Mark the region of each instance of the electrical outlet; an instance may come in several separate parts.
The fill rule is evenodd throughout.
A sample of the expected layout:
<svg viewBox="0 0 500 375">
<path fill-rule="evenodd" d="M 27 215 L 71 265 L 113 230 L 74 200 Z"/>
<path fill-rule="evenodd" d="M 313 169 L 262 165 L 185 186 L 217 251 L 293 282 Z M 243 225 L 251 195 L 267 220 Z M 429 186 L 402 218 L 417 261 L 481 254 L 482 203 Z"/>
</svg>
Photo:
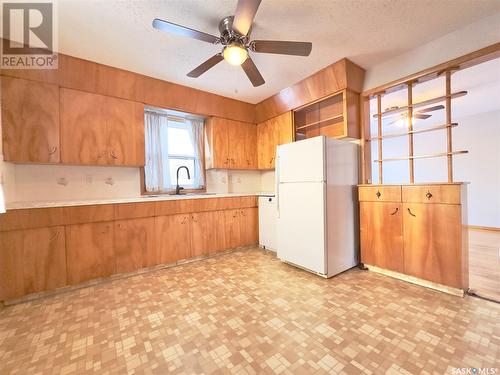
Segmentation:
<svg viewBox="0 0 500 375">
<path fill-rule="evenodd" d="M 112 185 L 110 186 L 114 185 L 115 182 L 114 181 L 113 177 L 109 177 L 105 179 L 105 184 Z"/>
<path fill-rule="evenodd" d="M 240 184 L 241 184 L 242 181 L 240 177 L 237 178 L 237 183 Z"/>
<path fill-rule="evenodd" d="M 58 178 L 56 182 L 58 183 L 56 184 L 63 186 L 67 186 L 69 183 L 68 179 L 65 177 L 62 177 Z"/>
<path fill-rule="evenodd" d="M 85 183 L 88 184 L 92 184 L 93 182 L 93 176 L 91 175 L 86 175 L 85 178 Z"/>
</svg>

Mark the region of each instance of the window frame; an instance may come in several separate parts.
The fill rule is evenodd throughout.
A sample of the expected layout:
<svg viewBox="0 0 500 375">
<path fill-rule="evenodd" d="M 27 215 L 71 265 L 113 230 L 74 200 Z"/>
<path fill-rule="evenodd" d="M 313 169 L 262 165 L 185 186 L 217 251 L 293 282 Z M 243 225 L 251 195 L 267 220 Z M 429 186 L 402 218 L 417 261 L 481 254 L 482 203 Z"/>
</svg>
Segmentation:
<svg viewBox="0 0 500 375">
<path fill-rule="evenodd" d="M 175 188 L 170 189 L 165 191 L 147 191 L 146 187 L 145 176 L 145 166 L 140 166 L 140 191 L 141 195 L 170 195 L 175 192 Z M 205 147 L 202 147 L 200 156 L 201 172 L 204 178 L 205 185 L 198 188 L 186 188 L 181 191 L 184 193 L 202 193 L 206 192 L 206 180 L 205 157 Z M 169 110 L 151 108 L 145 108 L 145 111 L 156 112 L 171 119 L 173 121 L 178 122 L 185 123 L 185 119 L 183 117 L 170 114 L 165 112 Z M 177 159 L 195 160 L 195 157 L 184 155 L 169 154 L 169 158 L 171 157 Z M 202 142 L 203 146 L 205 143 L 205 125 L 203 127 Z"/>
</svg>

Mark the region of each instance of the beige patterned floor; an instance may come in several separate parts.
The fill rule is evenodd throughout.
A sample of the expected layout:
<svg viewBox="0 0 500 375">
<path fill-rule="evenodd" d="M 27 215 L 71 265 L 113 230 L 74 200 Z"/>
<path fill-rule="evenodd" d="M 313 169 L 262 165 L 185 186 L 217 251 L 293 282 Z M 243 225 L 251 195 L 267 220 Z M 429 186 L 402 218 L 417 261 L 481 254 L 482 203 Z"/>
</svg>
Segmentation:
<svg viewBox="0 0 500 375">
<path fill-rule="evenodd" d="M 312 275 L 281 263 L 271 254 L 253 248 L 214 258 L 107 283 L 31 302 L 8 307 L 0 311 L 0 374 L 80 374 L 85 373 L 112 374 L 223 374 L 227 373 L 244 374 L 383 374 L 434 374 L 453 373 L 453 367 L 500 367 L 500 305 L 468 297 L 464 299 L 447 295 L 369 272 L 355 269 L 329 280 Z"/>
</svg>

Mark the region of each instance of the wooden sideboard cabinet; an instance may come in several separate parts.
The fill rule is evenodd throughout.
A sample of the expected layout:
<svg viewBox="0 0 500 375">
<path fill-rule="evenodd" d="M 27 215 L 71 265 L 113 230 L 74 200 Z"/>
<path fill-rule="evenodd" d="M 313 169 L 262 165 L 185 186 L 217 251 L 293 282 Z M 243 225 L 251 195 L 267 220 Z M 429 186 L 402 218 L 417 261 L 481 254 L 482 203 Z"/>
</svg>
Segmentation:
<svg viewBox="0 0 500 375">
<path fill-rule="evenodd" d="M 468 264 L 466 202 L 466 184 L 450 184 L 408 185 L 393 186 L 385 185 L 359 185 L 361 253 L 361 261 L 369 266 L 375 266 L 454 288 L 468 289 Z"/>
</svg>

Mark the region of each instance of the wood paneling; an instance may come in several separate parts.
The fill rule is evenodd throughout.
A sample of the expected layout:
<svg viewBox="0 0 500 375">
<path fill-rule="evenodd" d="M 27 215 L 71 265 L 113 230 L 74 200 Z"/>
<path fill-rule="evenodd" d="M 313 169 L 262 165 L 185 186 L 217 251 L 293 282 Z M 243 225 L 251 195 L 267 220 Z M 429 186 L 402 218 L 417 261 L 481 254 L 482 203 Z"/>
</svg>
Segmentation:
<svg viewBox="0 0 500 375">
<path fill-rule="evenodd" d="M 402 198 L 402 186 L 392 186 L 374 185 L 372 186 L 359 186 L 358 191 L 359 201 L 371 201 L 375 202 L 379 201 L 388 202 L 401 202 Z"/>
<path fill-rule="evenodd" d="M 76 206 L 63 207 L 64 219 L 64 224 L 69 224 L 90 223 L 95 222 L 110 221 L 114 220 L 114 214 L 115 206 L 111 204 L 104 205 L 98 205 Z"/>
<path fill-rule="evenodd" d="M 361 260 L 363 263 L 402 273 L 404 272 L 403 237 L 403 230 L 402 207 L 401 203 L 369 202 L 360 202 L 360 231 L 361 253 Z"/>
<path fill-rule="evenodd" d="M 65 233 L 62 226 L 45 228 L 0 233 L 0 300 L 17 298 L 26 294 L 50 290 L 66 285 Z"/>
<path fill-rule="evenodd" d="M 21 229 L 26 229 L 46 227 L 55 226 L 64 224 L 63 209 L 62 207 L 56 207 L 54 208 L 45 208 L 25 209 L 9 210 L 5 213 L 0 215 L 0 231 L 7 231 Z"/>
<path fill-rule="evenodd" d="M 157 250 L 159 254 L 161 264 L 169 264 L 181 260 L 190 258 L 192 256 L 191 245 L 191 222 L 189 214 L 179 214 L 181 215 L 159 216 L 155 218 L 156 244 Z"/>
<path fill-rule="evenodd" d="M 462 185 L 460 184 L 453 185 L 452 183 L 447 185 L 425 185 L 403 186 L 402 191 L 402 196 L 403 202 L 424 203 L 461 204 L 461 193 Z"/>
<path fill-rule="evenodd" d="M 347 59 L 343 59 L 334 63 L 301 81 L 283 90 L 277 94 L 261 102 L 256 105 L 256 122 L 260 123 L 271 118 L 291 110 L 316 101 L 320 99 L 347 88 L 358 93 L 362 91 L 365 71 Z"/>
<path fill-rule="evenodd" d="M 60 159 L 59 118 L 59 90 L 56 85 L 7 77 L 2 77 L 1 85 L 2 103 L 2 128 L 4 160 L 25 163 L 58 163 Z"/>
<path fill-rule="evenodd" d="M 467 288 L 462 279 L 462 215 L 460 205 L 435 204 L 431 205 L 419 203 L 403 203 L 404 265 L 405 273 L 420 278 L 441 284 L 457 288 Z"/>
<path fill-rule="evenodd" d="M 105 101 L 107 146 L 107 162 L 112 165 L 133 166 L 143 166 L 145 162 L 144 116 L 144 104 L 126 100 L 107 97 Z"/>
<path fill-rule="evenodd" d="M 115 273 L 115 265 L 113 241 L 114 237 L 113 222 L 101 222 L 99 223 L 94 223 L 71 225 L 65 227 L 66 233 L 67 274 L 69 284 L 76 284 L 96 278 L 109 276 Z"/>
<path fill-rule="evenodd" d="M 114 251 L 116 267 L 116 272 L 119 273 L 131 272 L 143 268 L 155 266 L 160 263 L 160 259 L 159 252 L 156 251 L 155 220 L 153 217 L 143 218 L 114 221 Z"/>
<path fill-rule="evenodd" d="M 61 89 L 60 94 L 61 108 L 60 106 L 61 146 L 61 159 L 62 163 L 77 164 L 102 165 L 108 164 L 108 145 L 106 127 L 106 113 L 105 109 L 106 97 L 81 91 L 66 89 Z"/>
</svg>

